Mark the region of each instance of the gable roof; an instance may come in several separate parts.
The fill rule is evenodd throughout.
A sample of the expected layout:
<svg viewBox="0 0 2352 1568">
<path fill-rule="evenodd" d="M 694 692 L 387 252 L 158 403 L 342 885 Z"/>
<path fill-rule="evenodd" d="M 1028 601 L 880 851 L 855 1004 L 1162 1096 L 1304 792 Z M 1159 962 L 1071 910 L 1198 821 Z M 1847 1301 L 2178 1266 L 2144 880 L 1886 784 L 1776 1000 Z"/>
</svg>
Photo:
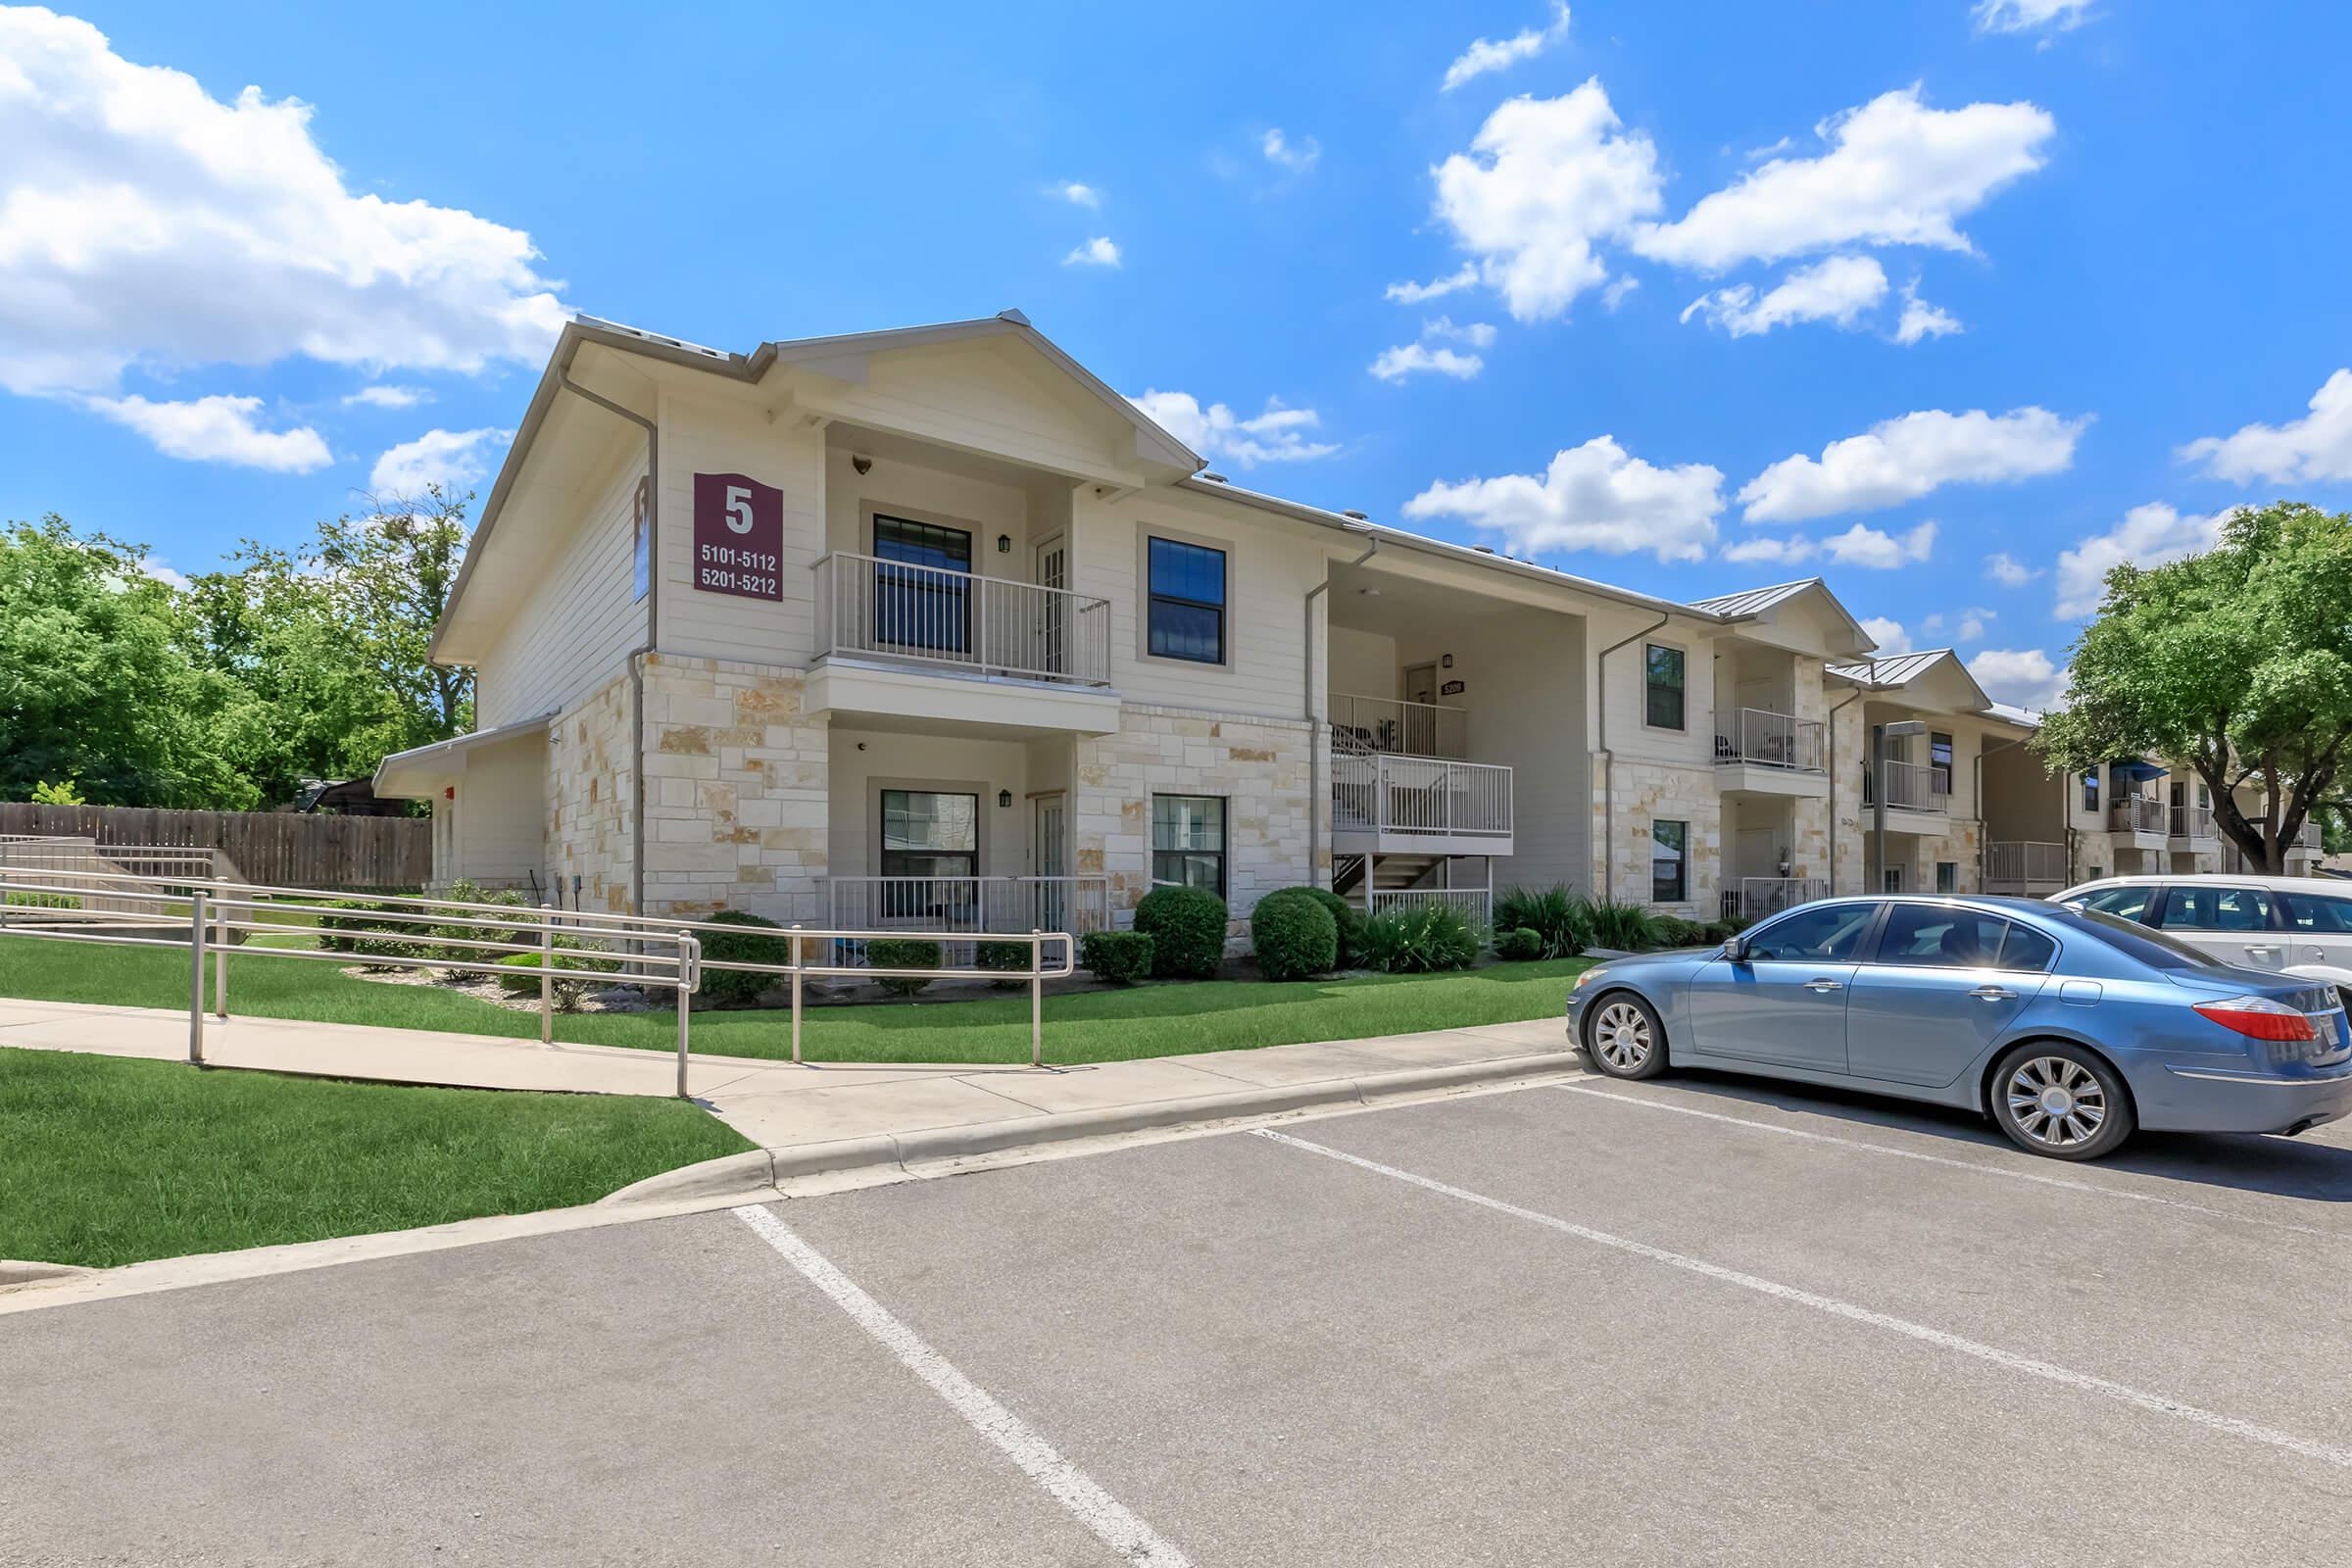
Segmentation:
<svg viewBox="0 0 2352 1568">
<path fill-rule="evenodd" d="M 1858 650 L 1875 647 L 1875 640 L 1819 576 L 1693 601 L 1693 608 L 1710 611 L 1730 618 L 1757 617 L 1785 604 L 1811 597 L 1826 609 L 1852 633 Z"/>
<path fill-rule="evenodd" d="M 1964 711 L 1984 713 L 1992 711 L 1992 702 L 1952 648 L 1938 648 L 1896 655 L 1860 663 L 1834 663 L 1827 666 L 1828 674 L 1868 690 L 1896 690 L 1910 686 L 1948 666 L 1975 700 Z"/>
</svg>

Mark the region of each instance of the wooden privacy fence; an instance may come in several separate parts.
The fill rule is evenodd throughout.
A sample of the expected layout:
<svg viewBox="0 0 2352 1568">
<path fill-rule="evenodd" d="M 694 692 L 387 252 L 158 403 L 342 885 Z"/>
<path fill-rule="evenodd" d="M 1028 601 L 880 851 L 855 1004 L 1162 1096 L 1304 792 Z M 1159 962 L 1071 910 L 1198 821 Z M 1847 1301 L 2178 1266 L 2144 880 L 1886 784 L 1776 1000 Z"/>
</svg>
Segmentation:
<svg viewBox="0 0 2352 1568">
<path fill-rule="evenodd" d="M 423 887 L 431 878 L 431 822 L 425 818 L 347 817 L 294 813 L 252 813 L 179 809 L 0 803 L 0 834 L 85 838 L 100 846 L 181 847 L 220 851 L 236 868 L 233 874 L 253 884 L 320 889 L 391 889 Z"/>
</svg>

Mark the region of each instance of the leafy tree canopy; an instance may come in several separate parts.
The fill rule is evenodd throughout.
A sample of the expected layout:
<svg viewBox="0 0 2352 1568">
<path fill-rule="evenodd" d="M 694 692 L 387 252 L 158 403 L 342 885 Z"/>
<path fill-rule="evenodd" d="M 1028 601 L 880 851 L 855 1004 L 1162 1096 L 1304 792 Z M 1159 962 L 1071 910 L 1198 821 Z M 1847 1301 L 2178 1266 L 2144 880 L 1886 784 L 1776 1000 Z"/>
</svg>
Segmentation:
<svg viewBox="0 0 2352 1568">
<path fill-rule="evenodd" d="M 2314 810 L 2338 811 L 2345 806 L 2340 771 L 2352 728 L 2352 514 L 2329 514 L 2308 505 L 2284 502 L 2233 514 L 2215 550 L 2149 569 L 2121 564 L 2109 573 L 2102 607 L 2074 649 L 2068 696 L 2034 742 L 2049 763 L 2075 771 L 2148 753 L 2189 764 L 2210 788 L 2220 830 L 2257 865 L 2280 871 L 2284 849 Z M 2266 792 L 2266 804 L 2249 816 L 2234 792 L 2250 781 Z"/>
</svg>

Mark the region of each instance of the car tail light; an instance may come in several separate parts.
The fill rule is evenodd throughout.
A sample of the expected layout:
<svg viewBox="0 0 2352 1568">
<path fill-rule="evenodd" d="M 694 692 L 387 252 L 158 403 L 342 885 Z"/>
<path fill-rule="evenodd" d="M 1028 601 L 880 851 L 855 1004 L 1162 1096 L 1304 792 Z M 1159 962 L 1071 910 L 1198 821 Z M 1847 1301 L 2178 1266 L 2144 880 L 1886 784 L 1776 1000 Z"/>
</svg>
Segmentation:
<svg viewBox="0 0 2352 1568">
<path fill-rule="evenodd" d="M 2318 1039 L 2318 1028 L 2309 1016 L 2279 1002 L 2257 996 L 2243 996 L 2224 1001 L 2194 1005 L 2195 1012 L 2242 1036 L 2266 1042 L 2300 1042 Z"/>
</svg>

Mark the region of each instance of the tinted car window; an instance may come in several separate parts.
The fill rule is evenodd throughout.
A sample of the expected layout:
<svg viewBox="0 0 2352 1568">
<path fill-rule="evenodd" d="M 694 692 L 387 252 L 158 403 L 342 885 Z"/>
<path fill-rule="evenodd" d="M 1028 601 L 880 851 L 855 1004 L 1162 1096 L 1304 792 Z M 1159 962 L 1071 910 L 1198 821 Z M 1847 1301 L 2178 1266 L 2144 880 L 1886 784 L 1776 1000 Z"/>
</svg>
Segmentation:
<svg viewBox="0 0 2352 1568">
<path fill-rule="evenodd" d="M 2010 923 L 1997 959 L 1997 966 L 2004 969 L 2045 972 L 2050 968 L 2057 955 L 2057 943 L 2046 934 L 2023 924 Z"/>
<path fill-rule="evenodd" d="M 2236 932 L 2268 930 L 2271 925 L 2272 896 L 2260 890 L 2186 883 L 2167 889 L 2157 923 L 2160 929 L 2210 932 Z"/>
<path fill-rule="evenodd" d="M 1748 938 L 1747 956 L 1750 959 L 1838 960 L 1851 961 L 1857 955 L 1862 937 L 1877 906 L 1869 904 L 1845 904 L 1802 908 L 1769 924 Z"/>
<path fill-rule="evenodd" d="M 1981 967 L 1992 964 L 2001 948 L 2007 922 L 1998 916 L 1971 909 L 1939 906 L 1898 904 L 1891 907 L 1877 951 L 1877 963 L 1936 967 Z"/>
<path fill-rule="evenodd" d="M 2299 930 L 2326 933 L 2352 933 L 2352 899 L 2338 896 L 2281 892 L 2278 897 L 2289 926 Z"/>
<path fill-rule="evenodd" d="M 2100 910 L 2053 905 L 2046 917 L 2065 925 L 2077 927 L 2109 947 L 2149 967 L 2164 970 L 2198 969 L 2224 967 L 2216 959 L 2177 939 Z"/>
<path fill-rule="evenodd" d="M 2141 918 L 2154 889 L 2146 886 L 2128 886 L 2101 890 L 2077 901 L 2070 906 L 2108 914 L 2127 921 L 2136 921 Z"/>
</svg>

